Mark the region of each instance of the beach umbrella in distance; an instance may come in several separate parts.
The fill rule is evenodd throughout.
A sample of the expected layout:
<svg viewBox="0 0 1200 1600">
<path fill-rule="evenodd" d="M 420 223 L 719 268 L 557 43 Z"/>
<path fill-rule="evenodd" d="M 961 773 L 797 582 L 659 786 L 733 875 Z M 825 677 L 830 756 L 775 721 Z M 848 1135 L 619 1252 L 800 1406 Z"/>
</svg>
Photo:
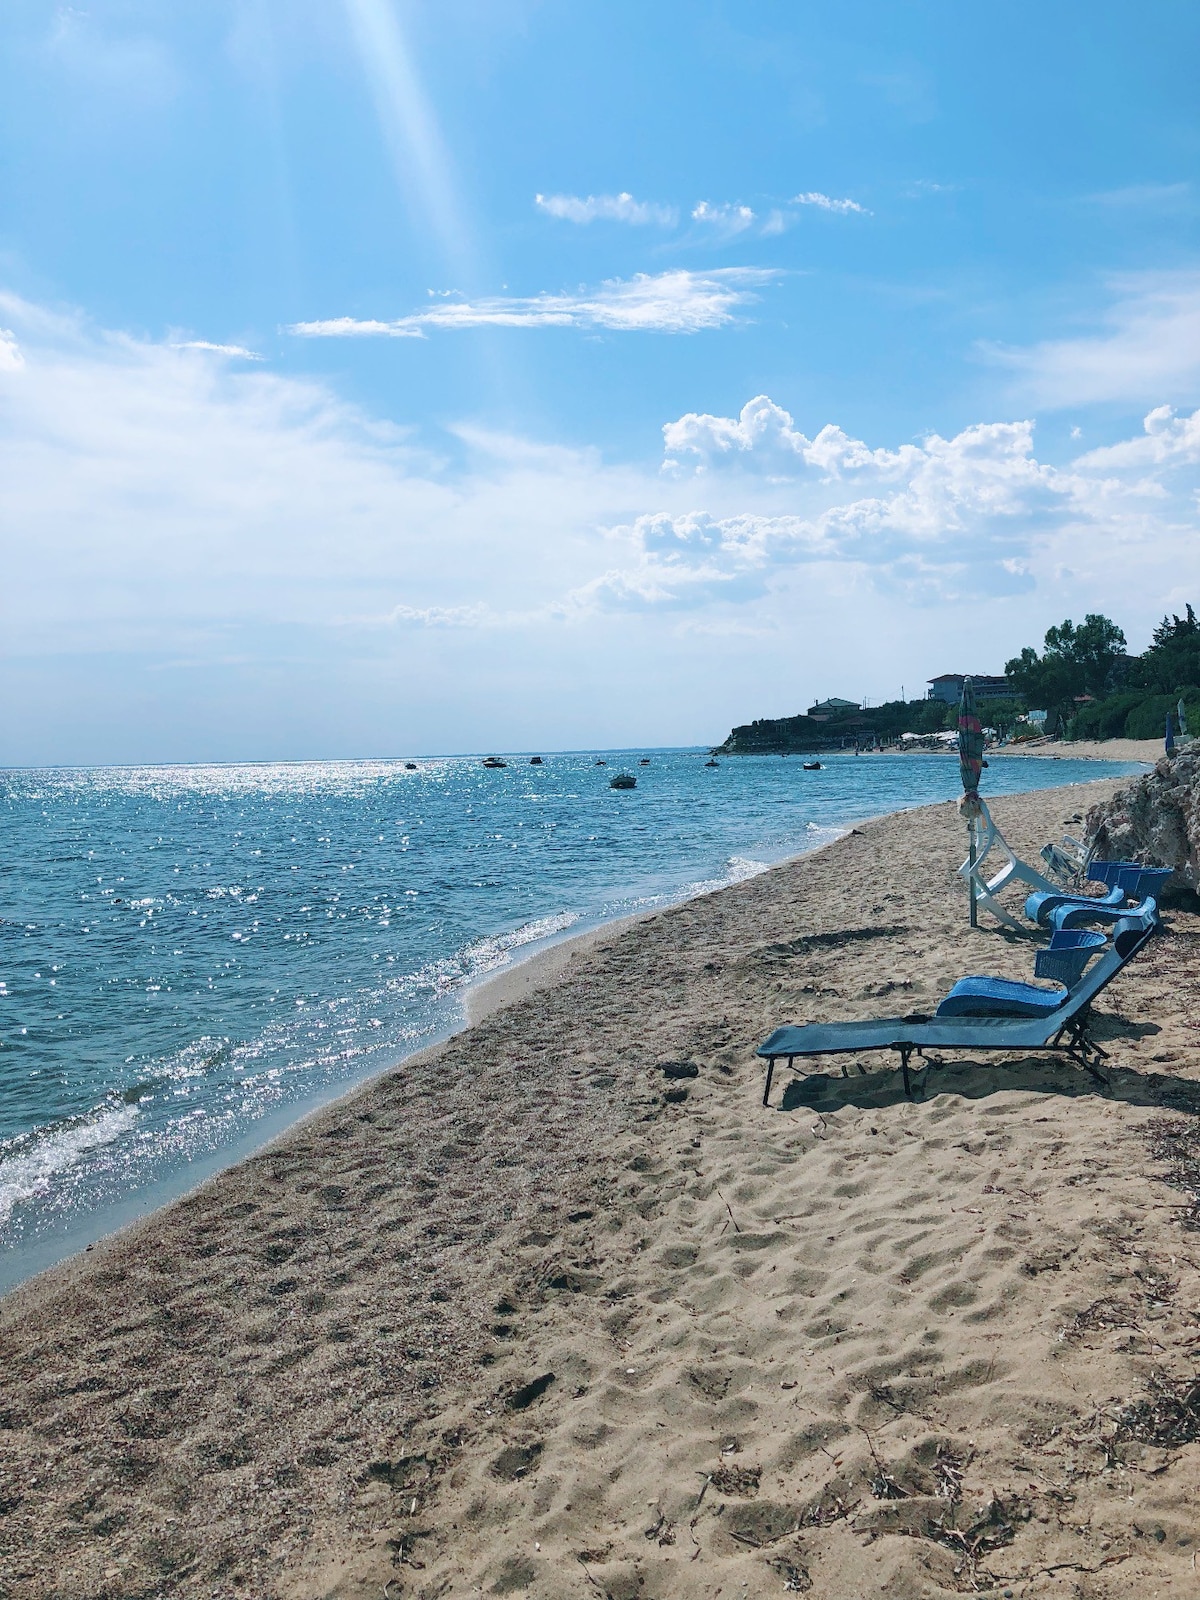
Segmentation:
<svg viewBox="0 0 1200 1600">
<path fill-rule="evenodd" d="M 969 860 L 972 866 L 976 859 L 976 826 L 982 814 L 982 805 L 978 789 L 983 763 L 984 735 L 977 708 L 972 679 L 968 675 L 963 682 L 957 722 L 957 738 L 963 794 L 959 803 L 959 809 L 967 824 L 969 839 Z M 973 877 L 970 881 L 970 926 L 977 926 L 976 886 Z"/>
</svg>

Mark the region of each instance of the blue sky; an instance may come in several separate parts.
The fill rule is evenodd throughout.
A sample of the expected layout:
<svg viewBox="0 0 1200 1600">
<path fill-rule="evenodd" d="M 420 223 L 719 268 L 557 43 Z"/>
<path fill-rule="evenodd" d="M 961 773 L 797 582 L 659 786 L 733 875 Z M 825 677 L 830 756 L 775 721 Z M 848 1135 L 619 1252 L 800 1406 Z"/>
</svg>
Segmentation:
<svg viewBox="0 0 1200 1600">
<path fill-rule="evenodd" d="M 1136 15 L 1127 5 L 779 4 L 354 0 L 108 0 L 72 7 L 9 0 L 0 23 L 0 615 L 7 687 L 0 710 L 0 762 L 257 758 L 718 740 L 732 722 L 795 711 L 822 694 L 889 698 L 942 670 L 992 670 L 1062 616 L 1107 610 L 1139 649 L 1162 613 L 1200 595 L 1200 285 L 1197 69 L 1200 11 L 1178 2 Z"/>
</svg>

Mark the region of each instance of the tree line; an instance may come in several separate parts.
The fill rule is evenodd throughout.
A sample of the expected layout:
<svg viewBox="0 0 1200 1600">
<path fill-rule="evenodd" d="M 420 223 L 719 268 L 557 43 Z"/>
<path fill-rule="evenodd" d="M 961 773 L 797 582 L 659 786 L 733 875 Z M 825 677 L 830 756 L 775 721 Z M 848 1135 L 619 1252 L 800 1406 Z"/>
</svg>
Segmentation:
<svg viewBox="0 0 1200 1600">
<path fill-rule="evenodd" d="M 1167 717 L 1182 699 L 1193 732 L 1200 732 L 1200 623 L 1191 604 L 1187 604 L 1184 615 L 1165 615 L 1153 634 L 1150 646 L 1140 655 L 1129 655 L 1124 631 L 1108 617 L 1090 612 L 1079 625 L 1067 620 L 1046 630 L 1041 653 L 1028 645 L 1004 667 L 1016 700 L 1025 708 L 1047 711 L 1047 728 L 1067 739 L 1152 738 L 1164 735 Z"/>
</svg>

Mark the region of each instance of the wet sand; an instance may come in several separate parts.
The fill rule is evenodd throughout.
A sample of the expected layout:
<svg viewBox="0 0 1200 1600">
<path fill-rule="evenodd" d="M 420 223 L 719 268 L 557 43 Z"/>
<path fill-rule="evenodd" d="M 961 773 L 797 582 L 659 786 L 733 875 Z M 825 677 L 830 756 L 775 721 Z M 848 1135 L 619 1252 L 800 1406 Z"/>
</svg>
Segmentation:
<svg viewBox="0 0 1200 1600">
<path fill-rule="evenodd" d="M 776 1023 L 926 1010 L 963 971 L 1030 976 L 1034 939 L 967 925 L 961 824 L 949 803 L 868 823 L 824 850 L 698 900 L 544 953 L 540 965 L 478 999 L 476 1025 L 302 1123 L 253 1159 L 0 1302 L 0 1594 L 10 1597 L 270 1596 L 280 1600 L 496 1594 L 624 1600 L 797 1592 L 832 1600 L 985 1592 L 1088 1597 L 1195 1594 L 1200 1262 L 1185 1192 L 1164 1180 L 1200 1151 L 1199 916 L 1170 911 L 1163 933 L 1100 999 L 1096 1033 L 1111 1054 L 1108 1089 L 1066 1063 L 945 1056 L 909 1102 L 888 1060 L 780 1084 L 765 1111 L 754 1047 Z M 1111 781 L 997 799 L 993 815 L 1023 855 L 1072 827 Z"/>
</svg>

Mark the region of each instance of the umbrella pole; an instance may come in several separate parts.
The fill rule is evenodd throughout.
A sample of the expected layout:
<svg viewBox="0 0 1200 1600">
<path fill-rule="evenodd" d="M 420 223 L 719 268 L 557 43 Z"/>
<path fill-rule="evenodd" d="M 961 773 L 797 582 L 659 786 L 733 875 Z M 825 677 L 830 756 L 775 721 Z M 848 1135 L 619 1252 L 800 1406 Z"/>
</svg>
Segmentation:
<svg viewBox="0 0 1200 1600">
<path fill-rule="evenodd" d="M 969 878 L 969 925 L 973 928 L 978 926 L 977 917 L 977 888 L 973 870 Z M 968 820 L 969 850 L 969 865 L 973 869 L 976 863 L 977 842 L 975 829 L 972 822 Z"/>
</svg>

